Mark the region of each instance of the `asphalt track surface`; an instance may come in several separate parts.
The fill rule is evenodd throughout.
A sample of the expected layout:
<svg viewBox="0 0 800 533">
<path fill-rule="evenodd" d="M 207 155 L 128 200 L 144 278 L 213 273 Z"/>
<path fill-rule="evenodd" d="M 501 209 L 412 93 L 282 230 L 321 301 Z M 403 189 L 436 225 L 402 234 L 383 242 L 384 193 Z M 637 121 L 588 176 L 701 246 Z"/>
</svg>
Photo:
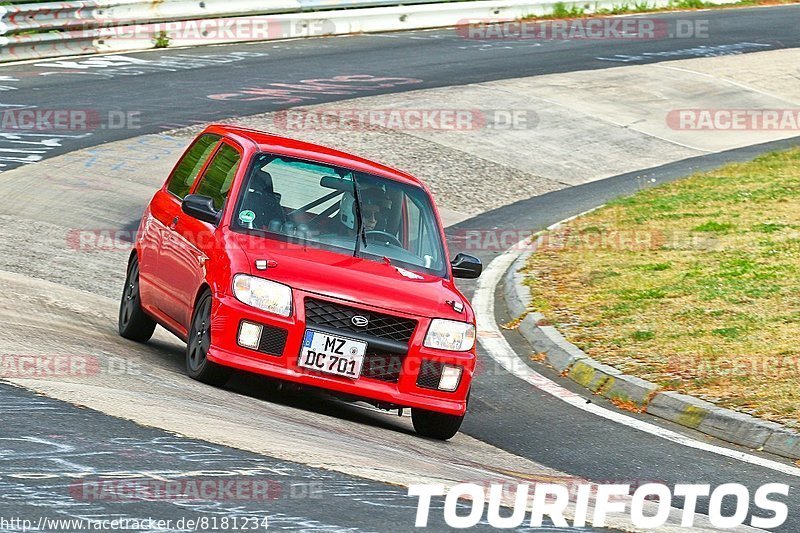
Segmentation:
<svg viewBox="0 0 800 533">
<path fill-rule="evenodd" d="M 118 56 L 86 57 L 67 60 L 47 60 L 0 67 L 0 86 L 3 106 L 36 106 L 40 109 L 91 109 L 101 126 L 86 137 L 82 131 L 48 147 L 22 145 L 0 139 L 0 148 L 45 150 L 32 155 L 46 157 L 106 142 L 225 118 L 274 111 L 298 105 L 330 102 L 360 96 L 546 74 L 608 68 L 626 65 L 778 49 L 800 46 L 800 5 L 762 9 L 741 9 L 647 15 L 672 31 L 680 20 L 698 24 L 703 33 L 691 38 L 566 40 L 499 39 L 484 41 L 467 39 L 454 29 L 327 38 L 156 51 Z M 134 128 L 117 128 L 107 120 L 109 112 L 137 113 Z M 339 82 L 339 90 L 309 87 L 307 80 L 327 80 L 344 76 L 362 76 L 349 82 Z M 2 151 L 0 170 L 15 167 L 18 155 Z M 392 78 L 385 83 L 364 81 L 373 78 Z M 232 95 L 220 101 L 210 95 Z"/>
<path fill-rule="evenodd" d="M 72 519 L 99 520 L 173 520 L 158 532 L 193 530 L 178 520 L 236 518 L 249 531 L 399 531 L 411 529 L 416 511 L 416 498 L 408 498 L 406 489 L 331 472 L 174 435 L 39 396 L 0 383 L 3 411 L 3 427 L 0 439 L 0 495 L 0 517 L 8 520 L 17 517 L 33 520 L 35 527 L 44 519 L 43 531 L 75 531 L 77 527 L 56 528 L 55 521 Z M 209 500 L 187 501 L 176 498 L 142 498 L 144 493 L 176 494 L 158 482 L 166 479 L 183 483 L 176 491 L 206 490 L 218 496 Z M 431 530 L 447 530 L 442 517 L 444 498 L 432 498 L 429 522 Z M 121 472 L 98 496 L 102 482 L 112 479 L 91 472 Z M 516 531 L 565 532 L 564 528 L 520 528 Z M 136 485 L 125 485 L 124 473 L 137 474 Z M 484 521 L 473 529 L 480 532 L 494 530 Z M 220 525 L 199 530 L 236 531 Z M 1 531 L 16 531 L 20 528 L 0 527 Z M 460 509 L 459 514 L 467 514 L 469 509 Z M 568 531 L 591 531 L 583 528 Z M 132 486 L 142 490 L 134 493 Z"/>
<path fill-rule="evenodd" d="M 44 158 L 109 141 L 202 122 L 366 95 L 569 71 L 587 70 L 727 53 L 769 50 L 800 45 L 800 8 L 793 6 L 764 9 L 685 13 L 657 17 L 709 20 L 709 38 L 642 41 L 560 41 L 497 43 L 464 40 L 450 30 L 187 49 L 124 55 L 166 65 L 164 58 L 203 62 L 203 67 L 189 68 L 132 64 L 109 57 L 73 59 L 71 68 L 56 60 L 0 67 L 9 88 L 0 100 L 4 106 L 36 106 L 42 109 L 87 108 L 102 115 L 110 111 L 140 112 L 140 128 L 98 129 L 88 136 L 67 138 L 36 153 Z M 800 531 L 800 502 L 795 478 L 661 440 L 579 411 L 499 370 L 480 374 L 475 382 L 471 411 L 462 429 L 465 433 L 503 449 L 560 470 L 598 482 L 743 483 L 752 489 L 770 481 L 790 484 L 789 519 L 781 531 Z M 4 443 L 13 441 L 17 460 L 26 458 L 41 471 L 46 446 L 28 438 L 40 431 L 38 439 L 64 442 L 77 449 L 108 450 L 117 468 L 141 471 L 176 466 L 132 443 L 173 438 L 188 447 L 201 444 L 34 395 L 2 385 Z M 224 455 L 228 464 L 287 468 L 289 484 L 312 478 L 359 485 L 364 494 L 347 490 L 309 505 L 305 499 L 279 498 L 269 504 L 270 513 L 298 518 L 319 524 L 381 531 L 413 521 L 413 503 L 402 490 L 215 446 L 215 457 L 195 458 L 205 468 Z M 785 141 L 690 160 L 551 193 L 480 215 L 449 229 L 451 235 L 468 228 L 539 229 L 621 194 L 633 192 L 651 177 L 658 183 L 730 161 L 746 159 L 762 151 L 797 144 Z M 355 75 L 415 79 L 421 82 L 330 95 L 308 90 L 302 81 Z M 31 494 L 53 489 L 45 483 L 28 481 L 16 487 L 21 499 L 0 501 L 1 516 L 42 514 Z M 151 512 L 162 518 L 187 516 L 188 511 L 168 503 L 131 503 L 130 513 L 144 517 Z M 304 87 L 253 101 L 242 89 L 274 87 L 276 83 L 295 84 Z M 106 457 L 90 453 L 80 460 L 90 468 L 101 467 Z M 513 331 L 507 338 L 522 355 L 529 351 Z M 581 393 L 546 369 L 532 363 L 538 371 Z M 389 502 L 374 514 L 369 507 L 377 501 Z M 221 101 L 208 95 L 239 94 Z M 90 511 L 99 514 L 111 512 L 101 506 Z M 47 469 L 57 473 L 58 457 Z M 22 163 L 8 159 L 6 169 Z M 496 254 L 484 253 L 482 258 L 486 263 Z M 741 42 L 761 45 L 741 49 Z M 135 440 L 120 442 L 121 434 Z"/>
</svg>

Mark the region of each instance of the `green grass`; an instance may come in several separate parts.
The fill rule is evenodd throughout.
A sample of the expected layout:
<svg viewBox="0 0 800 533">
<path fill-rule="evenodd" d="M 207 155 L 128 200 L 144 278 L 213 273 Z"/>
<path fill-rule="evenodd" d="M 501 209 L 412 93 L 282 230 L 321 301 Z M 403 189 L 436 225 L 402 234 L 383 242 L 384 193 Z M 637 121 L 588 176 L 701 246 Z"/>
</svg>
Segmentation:
<svg viewBox="0 0 800 533">
<path fill-rule="evenodd" d="M 651 331 L 647 330 L 638 330 L 631 333 L 631 338 L 636 341 L 647 341 L 651 340 L 655 338 L 655 333 Z"/>
<path fill-rule="evenodd" d="M 761 223 L 753 226 L 753 230 L 764 233 L 774 233 L 782 230 L 786 228 L 790 228 L 791 226 L 785 224 L 773 223 Z"/>
<path fill-rule="evenodd" d="M 654 263 L 652 264 L 648 264 L 640 265 L 635 268 L 645 271 L 649 271 L 656 272 L 667 270 L 671 267 L 671 263 Z"/>
<path fill-rule="evenodd" d="M 158 49 L 159 48 L 167 48 L 170 44 L 170 40 L 169 36 L 166 31 L 161 31 L 154 39 L 154 47 Z"/>
<path fill-rule="evenodd" d="M 715 6 L 715 4 L 701 0 L 680 0 L 672 4 L 675 8 L 683 9 L 700 9 L 708 7 Z"/>
<path fill-rule="evenodd" d="M 713 334 L 729 338 L 736 338 L 740 336 L 742 332 L 741 328 L 735 327 L 730 327 L 726 328 L 719 328 L 712 330 Z"/>
<path fill-rule="evenodd" d="M 578 18 L 584 15 L 584 8 L 573 5 L 567 8 L 565 2 L 556 2 L 553 7 L 553 11 L 552 16 L 555 18 Z"/>
<path fill-rule="evenodd" d="M 708 221 L 693 228 L 693 231 L 700 232 L 725 232 L 734 227 L 734 225 L 729 223 L 720 223 L 713 221 Z"/>
<path fill-rule="evenodd" d="M 599 210 L 568 223 L 551 242 L 569 242 L 568 246 L 541 249 L 529 259 L 526 283 L 531 289 L 534 305 L 553 325 L 570 324 L 563 330 L 568 339 L 600 361 L 668 388 L 702 397 L 728 407 L 746 410 L 773 420 L 800 422 L 800 327 L 800 149 L 764 155 L 749 163 L 732 165 L 612 201 Z"/>
</svg>

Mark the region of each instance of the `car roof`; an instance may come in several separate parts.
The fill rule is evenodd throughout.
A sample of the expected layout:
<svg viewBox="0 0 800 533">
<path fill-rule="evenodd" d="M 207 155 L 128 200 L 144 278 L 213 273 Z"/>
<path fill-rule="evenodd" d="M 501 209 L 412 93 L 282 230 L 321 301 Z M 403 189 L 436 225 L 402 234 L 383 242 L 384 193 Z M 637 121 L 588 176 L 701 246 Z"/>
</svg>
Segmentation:
<svg viewBox="0 0 800 533">
<path fill-rule="evenodd" d="M 417 178 L 409 174 L 376 162 L 324 146 L 248 128 L 223 124 L 210 124 L 203 133 L 217 133 L 241 142 L 247 140 L 257 145 L 259 151 L 289 156 L 348 168 L 420 187 L 427 191 L 427 187 Z"/>
</svg>

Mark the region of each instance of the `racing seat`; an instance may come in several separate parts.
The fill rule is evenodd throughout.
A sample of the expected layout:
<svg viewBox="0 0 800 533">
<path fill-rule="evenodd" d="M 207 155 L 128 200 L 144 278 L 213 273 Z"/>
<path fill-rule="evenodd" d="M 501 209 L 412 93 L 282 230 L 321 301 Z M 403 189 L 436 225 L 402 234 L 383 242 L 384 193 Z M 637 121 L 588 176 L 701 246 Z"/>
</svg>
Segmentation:
<svg viewBox="0 0 800 533">
<path fill-rule="evenodd" d="M 256 214 L 253 224 L 253 228 L 270 229 L 282 226 L 286 220 L 284 210 L 280 203 L 281 195 L 274 192 L 271 174 L 261 169 L 257 169 L 252 177 L 242 205 L 242 210 L 249 210 Z"/>
</svg>

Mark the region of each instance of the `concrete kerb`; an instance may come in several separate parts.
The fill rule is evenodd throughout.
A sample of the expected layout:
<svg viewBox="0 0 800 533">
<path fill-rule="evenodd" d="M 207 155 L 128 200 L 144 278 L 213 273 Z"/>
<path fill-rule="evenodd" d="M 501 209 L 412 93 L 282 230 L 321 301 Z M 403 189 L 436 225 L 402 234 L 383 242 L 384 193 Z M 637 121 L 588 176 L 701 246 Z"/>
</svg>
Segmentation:
<svg viewBox="0 0 800 533">
<path fill-rule="evenodd" d="M 536 240 L 529 249 L 522 251 L 504 276 L 502 292 L 510 317 L 524 316 L 518 326 L 518 330 L 536 352 L 545 354 L 546 361 L 560 373 L 593 392 L 614 402 L 637 408 L 645 412 L 731 443 L 793 459 L 800 459 L 800 433 L 771 422 L 718 406 L 690 396 L 670 391 L 661 391 L 658 385 L 637 377 L 624 374 L 617 369 L 594 360 L 562 336 L 555 327 L 547 324 L 544 315 L 531 308 L 530 290 L 524 283 L 525 275 L 521 272 L 536 248 Z M 556 229 L 566 220 L 547 228 L 551 230 Z M 541 233 L 532 238 L 540 239 Z"/>
</svg>

